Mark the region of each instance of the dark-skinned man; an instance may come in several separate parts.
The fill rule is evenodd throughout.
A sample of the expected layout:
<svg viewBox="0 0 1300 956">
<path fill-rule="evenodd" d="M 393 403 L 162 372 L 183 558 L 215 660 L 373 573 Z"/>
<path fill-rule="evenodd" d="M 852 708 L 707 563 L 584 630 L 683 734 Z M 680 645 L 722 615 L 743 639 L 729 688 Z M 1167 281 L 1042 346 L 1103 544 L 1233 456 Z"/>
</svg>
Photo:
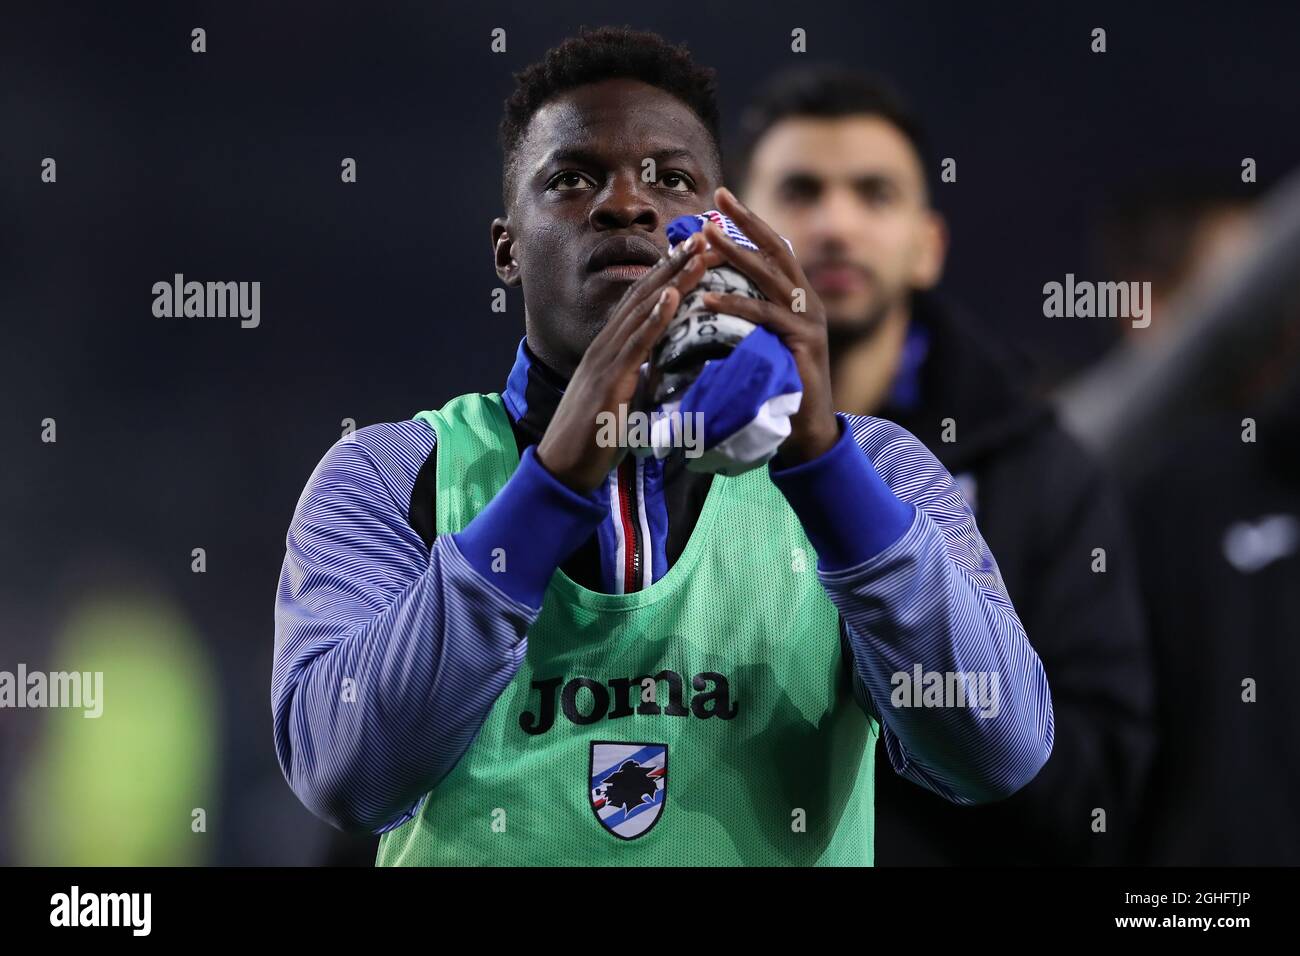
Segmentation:
<svg viewBox="0 0 1300 956">
<path fill-rule="evenodd" d="M 1090 460 L 1055 424 L 1047 408 L 1023 383 L 1025 372 L 970 319 L 931 291 L 941 276 L 947 244 L 946 224 L 930 203 L 923 135 L 916 120 L 889 88 L 848 69 L 810 66 L 772 78 L 742 117 L 744 197 L 753 210 L 789 239 L 828 316 L 836 409 L 892 419 L 924 441 L 961 485 L 998 560 L 1003 579 L 1047 671 L 1057 716 L 1055 752 L 1033 783 L 1008 800 L 971 810 L 923 793 L 882 764 L 877 774 L 878 865 L 1088 863 L 1120 860 L 1134 835 L 1134 803 L 1150 748 L 1151 686 L 1130 548 L 1118 508 Z"/>
<path fill-rule="evenodd" d="M 655 35 L 603 28 L 566 41 L 519 75 L 502 124 L 505 214 L 490 229 L 498 277 L 524 294 L 526 335 L 502 394 L 468 394 L 410 421 L 369 426 L 328 452 L 310 479 L 292 521 L 277 603 L 273 710 L 276 747 L 285 776 L 306 807 L 342 829 L 381 834 L 380 865 L 498 864 L 871 864 L 874 748 L 882 736 L 890 762 L 915 783 L 960 804 L 1000 799 L 1026 784 L 1048 757 L 1053 737 L 1050 691 L 986 547 L 952 478 L 915 439 L 890 422 L 832 412 L 825 315 L 814 294 L 797 313 L 791 304 L 808 282 L 780 238 L 722 188 L 713 76 Z M 735 478 L 691 472 L 679 456 L 641 459 L 598 439 L 598 417 L 632 403 L 642 365 L 685 294 L 724 261 L 749 276 L 768 298 L 712 301 L 772 332 L 795 359 L 803 401 L 773 463 Z M 876 703 L 921 650 L 940 673 L 998 675 L 994 714 L 939 702 L 892 710 Z M 711 225 L 667 255 L 666 224 L 716 205 L 759 247 L 750 251 Z"/>
</svg>

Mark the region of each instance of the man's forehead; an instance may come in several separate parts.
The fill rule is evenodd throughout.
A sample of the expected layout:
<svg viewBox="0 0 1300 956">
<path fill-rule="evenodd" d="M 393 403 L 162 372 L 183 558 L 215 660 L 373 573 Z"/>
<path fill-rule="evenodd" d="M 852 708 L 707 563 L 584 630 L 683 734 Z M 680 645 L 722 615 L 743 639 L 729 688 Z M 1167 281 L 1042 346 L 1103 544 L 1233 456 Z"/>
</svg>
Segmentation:
<svg viewBox="0 0 1300 956">
<path fill-rule="evenodd" d="M 609 80 L 576 88 L 557 95 L 539 108 L 531 119 L 524 141 L 524 152 L 541 162 L 557 152 L 576 152 L 599 156 L 616 156 L 630 150 L 639 156 L 660 158 L 690 156 L 701 162 L 707 161 L 712 149 L 709 135 L 702 122 L 688 106 L 670 93 L 635 80 Z"/>
<path fill-rule="evenodd" d="M 793 171 L 834 177 L 902 176 L 917 177 L 921 174 L 919 158 L 905 135 L 885 119 L 873 116 L 828 117 L 793 117 L 779 121 L 761 138 L 752 160 L 754 173 L 781 176 Z"/>
</svg>

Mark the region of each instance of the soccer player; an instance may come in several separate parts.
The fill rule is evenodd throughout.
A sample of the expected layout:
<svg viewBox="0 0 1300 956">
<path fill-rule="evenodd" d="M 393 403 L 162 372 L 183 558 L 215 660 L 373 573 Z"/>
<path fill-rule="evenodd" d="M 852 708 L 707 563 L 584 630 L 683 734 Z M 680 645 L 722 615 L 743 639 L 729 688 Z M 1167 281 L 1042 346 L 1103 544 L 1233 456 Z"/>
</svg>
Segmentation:
<svg viewBox="0 0 1300 956">
<path fill-rule="evenodd" d="M 272 697 L 276 751 L 289 784 L 309 809 L 340 828 L 381 834 L 379 864 L 871 864 L 875 743 L 882 736 L 890 764 L 915 784 L 963 805 L 1004 798 L 1031 780 L 1051 752 L 1054 725 L 1048 685 L 971 513 L 952 478 L 913 436 L 884 420 L 832 412 L 825 312 L 781 238 L 722 189 L 713 74 L 655 35 L 605 27 L 565 41 L 519 75 L 502 122 L 504 215 L 491 223 L 497 275 L 524 295 L 526 333 L 502 393 L 465 395 L 409 421 L 368 426 L 326 452 L 297 504 L 278 593 Z M 790 435 L 771 464 L 734 478 L 689 471 L 681 456 L 642 459 L 598 441 L 598 416 L 632 402 L 639 369 L 682 298 L 710 267 L 725 262 L 751 277 L 768 299 L 712 302 L 770 330 L 794 356 L 804 392 Z M 672 218 L 718 206 L 759 248 L 748 251 L 711 225 L 669 257 L 664 228 Z M 996 686 L 994 701 L 966 689 Z M 913 706 L 884 706 L 893 694 Z"/>
<path fill-rule="evenodd" d="M 1136 835 L 1135 802 L 1152 744 L 1153 694 L 1133 555 L 1119 505 L 1091 458 L 1056 424 L 1048 406 L 1025 385 L 1023 371 L 971 317 L 932 290 L 942 271 L 946 244 L 944 220 L 931 203 L 924 136 L 917 119 L 886 86 L 849 70 L 821 65 L 773 76 L 743 114 L 742 196 L 750 207 L 789 240 L 827 312 L 836 408 L 890 419 L 922 439 L 962 486 L 1052 685 L 1057 737 L 1052 757 L 1034 781 L 1011 799 L 971 811 L 921 792 L 884 766 L 877 774 L 878 865 L 1114 862 Z M 1104 835 L 1095 829 L 1097 807 L 1108 813 Z M 1106 551 L 1105 573 L 1098 573 L 1095 548 Z"/>
</svg>

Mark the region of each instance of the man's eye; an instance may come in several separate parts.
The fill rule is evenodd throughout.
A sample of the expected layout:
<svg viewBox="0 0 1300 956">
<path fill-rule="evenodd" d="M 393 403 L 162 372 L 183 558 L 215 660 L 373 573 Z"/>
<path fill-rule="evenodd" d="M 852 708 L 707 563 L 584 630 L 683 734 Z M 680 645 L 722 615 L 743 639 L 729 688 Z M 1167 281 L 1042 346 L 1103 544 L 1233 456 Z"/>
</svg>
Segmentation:
<svg viewBox="0 0 1300 956">
<path fill-rule="evenodd" d="M 568 191 L 594 185 L 588 177 L 581 173 L 574 171 L 564 171 L 553 177 L 547 185 L 547 190 Z"/>
<path fill-rule="evenodd" d="M 897 191 L 891 184 L 883 182 L 875 182 L 865 185 L 860 192 L 863 200 L 870 206 L 879 208 L 891 205 L 898 199 Z"/>
<path fill-rule="evenodd" d="M 672 191 L 686 192 L 695 190 L 695 185 L 692 179 L 684 173 L 677 171 L 668 171 L 659 176 L 659 184 Z"/>
<path fill-rule="evenodd" d="M 821 192 L 821 187 L 819 183 L 811 179 L 801 178 L 794 178 L 783 181 L 778 188 L 779 199 L 784 202 L 791 205 L 810 205 L 817 200 Z"/>
</svg>

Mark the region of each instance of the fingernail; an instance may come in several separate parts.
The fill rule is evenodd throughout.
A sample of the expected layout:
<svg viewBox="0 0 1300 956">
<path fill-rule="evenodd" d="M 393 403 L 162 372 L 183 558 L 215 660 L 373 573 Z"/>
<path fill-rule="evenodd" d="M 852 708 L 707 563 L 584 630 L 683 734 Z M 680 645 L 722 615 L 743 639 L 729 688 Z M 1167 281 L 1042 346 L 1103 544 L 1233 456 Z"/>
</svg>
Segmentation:
<svg viewBox="0 0 1300 956">
<path fill-rule="evenodd" d="M 668 290 L 664 289 L 661 293 L 652 311 L 651 320 L 658 321 L 661 317 L 664 311 L 666 302 L 668 295 Z"/>
</svg>

